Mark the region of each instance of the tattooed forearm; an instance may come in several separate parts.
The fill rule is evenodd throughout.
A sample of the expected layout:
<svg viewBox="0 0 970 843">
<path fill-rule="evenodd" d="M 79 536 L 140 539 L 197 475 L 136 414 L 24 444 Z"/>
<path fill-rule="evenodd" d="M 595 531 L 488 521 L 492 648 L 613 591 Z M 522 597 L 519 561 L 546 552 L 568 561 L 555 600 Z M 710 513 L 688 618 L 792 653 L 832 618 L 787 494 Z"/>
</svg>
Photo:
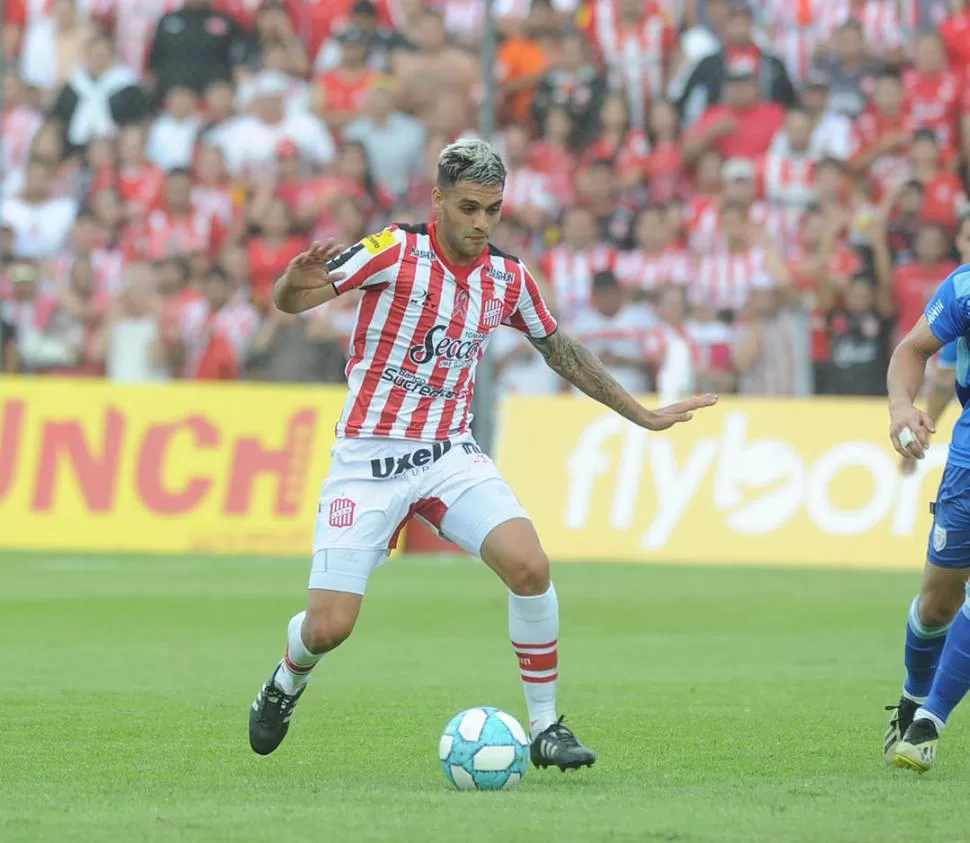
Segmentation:
<svg viewBox="0 0 970 843">
<path fill-rule="evenodd" d="M 613 410 L 628 420 L 642 425 L 647 411 L 609 374 L 600 360 L 574 338 L 561 329 L 546 338 L 530 340 L 542 355 L 550 368 L 590 397 Z"/>
</svg>

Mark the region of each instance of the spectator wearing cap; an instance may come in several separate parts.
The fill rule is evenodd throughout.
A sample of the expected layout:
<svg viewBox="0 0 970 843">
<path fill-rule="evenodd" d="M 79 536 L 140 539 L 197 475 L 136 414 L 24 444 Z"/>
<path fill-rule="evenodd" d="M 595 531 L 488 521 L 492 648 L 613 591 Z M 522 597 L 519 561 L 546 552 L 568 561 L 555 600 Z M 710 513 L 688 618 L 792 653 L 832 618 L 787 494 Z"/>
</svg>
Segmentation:
<svg viewBox="0 0 970 843">
<path fill-rule="evenodd" d="M 72 198 L 52 196 L 52 167 L 42 160 L 34 159 L 28 164 L 23 189 L 19 195 L 5 200 L 0 209 L 0 222 L 13 231 L 13 255 L 26 259 L 51 259 L 57 256 L 65 247 L 78 210 L 76 202 Z"/>
<path fill-rule="evenodd" d="M 68 145 L 73 149 L 85 148 L 93 139 L 115 135 L 121 126 L 142 121 L 152 113 L 151 102 L 134 72 L 115 63 L 114 46 L 109 37 L 99 34 L 92 38 L 87 47 L 85 66 L 75 70 L 59 93 L 53 107 L 53 114 L 65 127 L 65 138 Z"/>
<path fill-rule="evenodd" d="M 902 177 L 909 169 L 907 149 L 913 134 L 913 121 L 911 115 L 906 111 L 902 85 L 899 75 L 890 69 L 884 69 L 877 77 L 871 106 L 857 118 L 854 125 L 852 167 L 859 176 L 868 176 L 872 182 L 882 188 L 887 188 Z"/>
<path fill-rule="evenodd" d="M 339 134 L 347 125 L 360 116 L 369 90 L 377 77 L 377 72 L 368 65 L 367 35 L 359 27 L 346 27 L 338 35 L 342 48 L 339 55 L 339 63 L 322 74 L 314 87 L 313 111 L 325 122 L 332 132 Z"/>
<path fill-rule="evenodd" d="M 955 232 L 958 219 L 967 209 L 967 198 L 961 179 L 951 170 L 942 165 L 942 157 L 938 135 L 931 128 L 922 128 L 915 132 L 909 150 L 909 157 L 912 178 L 919 182 L 923 187 L 922 220 L 940 225 L 947 232 Z"/>
<path fill-rule="evenodd" d="M 684 160 L 689 163 L 694 163 L 707 148 L 717 149 L 723 157 L 757 158 L 767 152 L 776 133 L 783 123 L 785 110 L 775 102 L 760 99 L 755 60 L 747 55 L 732 60 L 728 65 L 725 83 L 725 102 L 711 105 L 686 135 L 683 146 Z"/>
<path fill-rule="evenodd" d="M 843 160 L 849 159 L 852 148 L 852 122 L 843 114 L 837 113 L 830 108 L 830 86 L 828 74 L 819 68 L 815 68 L 809 71 L 802 93 L 801 106 L 810 121 L 810 136 L 809 147 L 812 158 L 817 161 L 827 157 Z M 779 133 L 772 142 L 772 151 L 784 155 L 790 151 L 785 133 Z"/>
<path fill-rule="evenodd" d="M 587 42 L 582 35 L 574 31 L 568 31 L 561 36 L 558 50 L 550 57 L 550 66 L 538 84 L 531 109 L 532 117 L 540 128 L 540 133 L 544 135 L 546 118 L 550 108 L 557 105 L 566 108 L 571 116 L 574 129 L 573 146 L 578 149 L 583 148 L 595 137 L 599 129 L 598 118 L 607 93 L 606 78 L 589 58 Z"/>
<path fill-rule="evenodd" d="M 800 360 L 804 356 L 800 347 L 798 324 L 793 314 L 785 309 L 782 292 L 773 278 L 767 275 L 758 275 L 752 282 L 734 338 L 732 352 L 733 365 L 738 374 L 738 390 L 741 395 L 756 396 L 792 396 L 798 394 Z"/>
<path fill-rule="evenodd" d="M 367 100 L 365 114 L 347 126 L 345 139 L 358 141 L 366 150 L 377 184 L 397 198 L 406 192 L 411 177 L 423 169 L 426 132 L 421 123 L 413 117 L 395 109 L 395 101 L 398 97 L 400 89 L 397 81 L 389 77 L 378 77 L 372 84 Z"/>
<path fill-rule="evenodd" d="M 649 330 L 656 325 L 656 319 L 645 306 L 629 302 L 625 291 L 612 271 L 606 270 L 595 274 L 591 281 L 590 300 L 582 305 L 569 321 L 569 330 L 583 345 L 599 358 L 611 375 L 628 391 L 634 394 L 644 394 L 651 387 L 646 346 Z"/>
<path fill-rule="evenodd" d="M 211 0 L 185 0 L 181 9 L 165 15 L 159 20 L 151 44 L 148 64 L 156 80 L 156 95 L 161 99 L 170 88 L 177 85 L 188 87 L 201 95 L 209 85 L 218 80 L 232 81 L 234 69 L 246 61 L 247 43 L 244 32 L 233 16 L 213 9 Z"/>
<path fill-rule="evenodd" d="M 175 168 L 188 168 L 193 160 L 197 138 L 201 128 L 201 119 L 198 112 L 198 98 L 192 89 L 181 86 L 174 86 L 166 93 L 164 111 L 153 122 L 147 143 L 146 157 L 162 170 L 166 171 Z"/>
<path fill-rule="evenodd" d="M 755 201 L 758 193 L 757 169 L 753 161 L 745 158 L 731 158 L 720 167 L 720 178 L 715 180 L 712 175 L 703 174 L 710 179 L 711 190 L 718 191 L 694 202 L 688 217 L 689 243 L 691 250 L 700 256 L 710 254 L 724 246 L 724 233 L 722 225 L 722 211 L 727 205 L 736 204 L 745 209 L 749 219 L 756 218 L 759 223 L 764 221 L 764 205 Z M 721 158 L 710 156 L 703 161 L 712 168 Z"/>
<path fill-rule="evenodd" d="M 851 18 L 840 26 L 834 38 L 835 48 L 832 55 L 821 55 L 816 66 L 826 74 L 829 87 L 829 109 L 853 120 L 865 111 L 879 66 L 867 53 L 863 30 L 859 20 Z"/>
<path fill-rule="evenodd" d="M 342 64 L 342 55 L 348 43 L 355 43 L 345 37 L 348 31 L 355 31 L 355 37 L 365 46 L 367 64 L 373 72 L 386 73 L 391 71 L 392 54 L 401 50 L 410 51 L 411 45 L 392 28 L 382 23 L 376 5 L 370 0 L 357 0 L 352 6 L 347 20 L 335 29 L 316 55 L 314 61 L 314 70 L 319 74 L 330 70 Z"/>
<path fill-rule="evenodd" d="M 20 54 L 20 73 L 25 83 L 41 92 L 41 100 L 45 107 L 51 105 L 58 91 L 69 82 L 75 71 L 84 65 L 89 43 L 95 31 L 82 19 L 75 0 L 54 0 L 49 16 L 38 21 L 28 28 Z"/>
<path fill-rule="evenodd" d="M 797 96 L 783 62 L 773 54 L 764 52 L 754 40 L 752 15 L 749 6 L 743 2 L 734 2 L 725 29 L 724 42 L 720 51 L 704 58 L 698 64 L 687 81 L 677 103 L 686 125 L 690 125 L 715 104 L 732 99 L 730 93 L 724 90 L 728 79 L 749 75 L 756 90 L 752 99 L 787 107 L 795 103 Z"/>
<path fill-rule="evenodd" d="M 290 140 L 298 147 L 303 157 L 317 165 L 323 165 L 332 161 L 335 155 L 335 147 L 332 136 L 326 127 L 316 116 L 301 110 L 287 110 L 285 98 L 288 90 L 288 81 L 284 75 L 273 71 L 262 71 L 250 80 L 246 91 L 248 100 L 241 103 L 247 111 L 228 123 L 216 141 L 225 154 L 230 173 L 256 178 L 263 173 L 270 172 L 274 166 L 276 149 L 282 140 Z"/>
</svg>

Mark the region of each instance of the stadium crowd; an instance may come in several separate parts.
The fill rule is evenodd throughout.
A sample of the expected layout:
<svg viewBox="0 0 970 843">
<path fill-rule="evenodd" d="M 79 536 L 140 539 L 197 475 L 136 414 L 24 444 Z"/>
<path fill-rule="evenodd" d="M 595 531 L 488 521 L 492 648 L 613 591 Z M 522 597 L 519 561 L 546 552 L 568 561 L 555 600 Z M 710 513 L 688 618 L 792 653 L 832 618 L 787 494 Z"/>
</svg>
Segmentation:
<svg viewBox="0 0 970 843">
<path fill-rule="evenodd" d="M 509 169 L 504 218 L 494 243 L 529 262 L 564 324 L 592 348 L 630 390 L 658 389 L 671 395 L 702 388 L 756 395 L 881 394 L 891 344 L 916 322 L 937 283 L 957 264 L 970 150 L 970 2 L 953 0 L 494 0 L 500 34 L 496 77 L 499 144 Z M 340 381 L 356 303 L 352 294 L 300 318 L 280 313 L 271 304 L 272 281 L 312 239 L 350 243 L 390 222 L 427 218 L 435 161 L 445 143 L 480 131 L 483 0 L 10 0 L 4 6 L 4 74 L 0 198 L 0 369 L 140 382 L 175 378 Z M 527 342 L 506 330 L 493 343 L 498 383 L 506 391 L 552 392 L 562 387 Z"/>
</svg>

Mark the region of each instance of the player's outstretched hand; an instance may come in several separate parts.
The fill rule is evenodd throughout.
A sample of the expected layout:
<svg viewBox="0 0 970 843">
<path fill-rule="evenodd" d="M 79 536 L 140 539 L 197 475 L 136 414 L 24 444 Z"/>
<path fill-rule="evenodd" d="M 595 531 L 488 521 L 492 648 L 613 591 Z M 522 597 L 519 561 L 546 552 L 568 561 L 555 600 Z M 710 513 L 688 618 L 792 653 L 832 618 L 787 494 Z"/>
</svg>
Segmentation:
<svg viewBox="0 0 970 843">
<path fill-rule="evenodd" d="M 647 429 L 657 431 L 665 430 L 679 423 L 687 422 L 693 418 L 694 411 L 712 406 L 718 402 L 718 396 L 713 394 L 707 394 L 692 397 L 672 405 L 653 411 L 648 411 L 646 416 L 641 423 L 641 426 Z"/>
<path fill-rule="evenodd" d="M 345 273 L 327 273 L 326 265 L 343 251 L 344 247 L 331 241 L 321 245 L 315 241 L 308 250 L 296 256 L 290 263 L 287 270 L 287 278 L 288 286 L 294 290 L 310 290 L 322 288 L 345 277 Z"/>
<path fill-rule="evenodd" d="M 903 458 L 922 459 L 929 446 L 929 435 L 935 432 L 935 426 L 931 418 L 925 412 L 911 405 L 903 407 L 891 409 L 890 436 L 894 448 Z"/>
</svg>

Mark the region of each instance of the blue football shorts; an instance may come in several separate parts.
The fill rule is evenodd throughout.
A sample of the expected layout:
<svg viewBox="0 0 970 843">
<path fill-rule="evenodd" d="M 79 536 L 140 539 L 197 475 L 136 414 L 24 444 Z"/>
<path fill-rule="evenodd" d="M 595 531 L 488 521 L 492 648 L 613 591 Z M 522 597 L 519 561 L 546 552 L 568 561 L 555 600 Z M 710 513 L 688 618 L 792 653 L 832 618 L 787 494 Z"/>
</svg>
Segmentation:
<svg viewBox="0 0 970 843">
<path fill-rule="evenodd" d="M 970 568 L 970 469 L 947 463 L 935 503 L 932 508 L 934 519 L 929 535 L 927 556 L 930 562 L 940 567 L 953 568 Z"/>
</svg>

